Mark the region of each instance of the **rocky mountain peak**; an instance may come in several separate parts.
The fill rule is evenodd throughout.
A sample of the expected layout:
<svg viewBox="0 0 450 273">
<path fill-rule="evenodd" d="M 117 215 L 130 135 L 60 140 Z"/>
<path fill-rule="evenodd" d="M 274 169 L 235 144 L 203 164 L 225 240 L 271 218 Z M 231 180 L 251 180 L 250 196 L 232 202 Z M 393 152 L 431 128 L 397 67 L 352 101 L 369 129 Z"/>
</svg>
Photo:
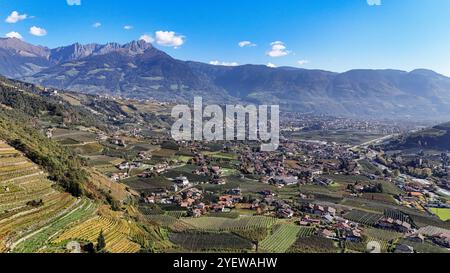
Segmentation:
<svg viewBox="0 0 450 273">
<path fill-rule="evenodd" d="M 23 56 L 32 57 L 48 58 L 49 54 L 49 49 L 45 47 L 40 46 L 36 46 L 25 42 L 22 40 L 15 38 L 0 38 L 0 49 L 6 50 Z"/>
</svg>

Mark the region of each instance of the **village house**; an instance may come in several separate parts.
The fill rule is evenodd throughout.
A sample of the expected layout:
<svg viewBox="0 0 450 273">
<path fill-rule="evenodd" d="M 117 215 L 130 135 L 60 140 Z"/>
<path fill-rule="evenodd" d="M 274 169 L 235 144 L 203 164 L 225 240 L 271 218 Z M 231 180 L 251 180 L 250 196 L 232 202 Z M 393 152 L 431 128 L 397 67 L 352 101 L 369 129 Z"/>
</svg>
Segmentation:
<svg viewBox="0 0 450 273">
<path fill-rule="evenodd" d="M 336 235 L 335 231 L 334 231 L 327 229 L 323 229 L 320 233 L 321 236 L 329 239 L 335 239 Z"/>
<path fill-rule="evenodd" d="M 395 249 L 394 253 L 414 253 L 414 248 L 410 246 L 403 244 L 398 244 Z"/>
<path fill-rule="evenodd" d="M 391 218 L 387 217 L 389 218 L 382 218 L 377 224 L 377 225 L 379 228 L 388 229 L 392 229 L 402 233 L 406 233 L 411 231 L 412 229 L 412 227 L 410 223 L 399 220 L 395 220 Z"/>
<path fill-rule="evenodd" d="M 150 160 L 152 159 L 152 155 L 146 152 L 140 152 L 138 155 L 139 159 L 144 160 Z"/>
<path fill-rule="evenodd" d="M 222 173 L 222 171 L 220 167 L 218 166 L 214 166 L 212 167 L 211 168 L 211 173 L 215 175 L 221 175 Z"/>
<path fill-rule="evenodd" d="M 159 164 L 158 164 L 153 167 L 153 171 L 158 174 L 160 174 L 166 171 L 167 169 L 168 171 L 169 165 L 166 163 L 161 163 Z"/>
<path fill-rule="evenodd" d="M 432 237 L 432 241 L 436 244 L 446 248 L 450 248 L 450 235 L 442 233 L 443 234 L 438 234 Z"/>
<path fill-rule="evenodd" d="M 292 176 L 276 176 L 271 179 L 273 184 L 283 186 L 295 185 L 298 184 L 298 177 Z"/>
<path fill-rule="evenodd" d="M 128 173 L 112 173 L 110 177 L 111 180 L 115 182 L 117 182 L 124 179 L 129 178 L 129 177 Z"/>
<path fill-rule="evenodd" d="M 323 221 L 327 224 L 330 224 L 334 222 L 334 217 L 329 214 L 326 214 L 322 216 Z"/>
<path fill-rule="evenodd" d="M 153 176 L 153 173 L 148 171 L 146 171 L 137 175 L 139 176 L 137 177 L 142 178 L 149 178 Z"/>
<path fill-rule="evenodd" d="M 122 163 L 116 166 L 119 170 L 126 170 L 130 168 L 130 164 L 127 162 L 122 162 Z"/>
<path fill-rule="evenodd" d="M 213 204 L 210 206 L 210 210 L 214 211 L 215 212 L 225 212 L 225 205 L 217 204 Z"/>
<path fill-rule="evenodd" d="M 233 208 L 235 203 L 238 203 L 242 201 L 242 197 L 241 195 L 237 195 L 227 194 L 228 195 L 223 195 L 219 197 L 219 201 L 218 204 L 221 204 L 228 208 Z"/>
<path fill-rule="evenodd" d="M 242 194 L 242 192 L 240 188 L 235 188 L 230 190 L 227 192 L 231 195 L 237 196 L 241 196 Z"/>
<path fill-rule="evenodd" d="M 187 187 L 191 184 L 190 183 L 186 176 L 181 176 L 179 177 L 178 177 L 173 180 L 176 185 L 177 183 L 178 187 L 185 188 L 183 187 Z"/>
<path fill-rule="evenodd" d="M 353 229 L 354 230 L 346 231 L 344 236 L 345 236 L 346 241 L 354 242 L 357 243 L 362 242 L 363 238 L 362 239 L 361 231 Z"/>
<path fill-rule="evenodd" d="M 334 183 L 334 181 L 330 179 L 326 178 L 316 177 L 318 178 L 314 178 L 313 181 L 315 184 L 323 186 L 329 186 Z"/>
<path fill-rule="evenodd" d="M 320 225 L 321 221 L 320 219 L 312 218 L 311 216 L 307 215 L 300 220 L 300 225 L 305 226 L 316 225 Z"/>
<path fill-rule="evenodd" d="M 182 202 L 181 200 L 180 207 L 185 208 L 189 208 L 194 204 L 195 200 L 196 199 L 188 198 L 184 199 Z"/>
<path fill-rule="evenodd" d="M 337 216 L 336 215 L 336 209 L 332 207 L 327 207 L 315 204 L 309 203 L 304 205 L 303 204 L 302 210 L 308 213 L 315 214 L 313 215 L 323 216 L 328 214 L 333 217 Z"/>
<path fill-rule="evenodd" d="M 294 216 L 294 212 L 291 209 L 287 208 L 282 208 L 277 211 L 277 216 L 280 218 L 287 218 L 289 219 L 293 217 Z"/>
<path fill-rule="evenodd" d="M 425 236 L 419 233 L 414 233 L 416 234 L 407 235 L 405 238 L 410 241 L 412 242 L 419 243 L 424 243 L 425 239 Z"/>
<path fill-rule="evenodd" d="M 260 193 L 260 194 L 266 197 L 269 196 L 276 196 L 276 192 L 275 194 L 272 190 L 264 190 L 258 193 Z"/>
</svg>

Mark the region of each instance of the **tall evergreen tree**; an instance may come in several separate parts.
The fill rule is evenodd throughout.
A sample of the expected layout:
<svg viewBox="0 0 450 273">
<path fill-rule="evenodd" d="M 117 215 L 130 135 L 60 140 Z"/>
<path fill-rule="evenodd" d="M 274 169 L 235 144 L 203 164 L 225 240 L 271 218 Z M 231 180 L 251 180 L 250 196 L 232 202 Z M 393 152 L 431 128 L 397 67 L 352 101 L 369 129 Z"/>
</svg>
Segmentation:
<svg viewBox="0 0 450 273">
<path fill-rule="evenodd" d="M 97 251 L 100 252 L 104 250 L 106 246 L 106 242 L 104 237 L 103 230 L 102 230 L 99 235 L 97 239 Z"/>
</svg>

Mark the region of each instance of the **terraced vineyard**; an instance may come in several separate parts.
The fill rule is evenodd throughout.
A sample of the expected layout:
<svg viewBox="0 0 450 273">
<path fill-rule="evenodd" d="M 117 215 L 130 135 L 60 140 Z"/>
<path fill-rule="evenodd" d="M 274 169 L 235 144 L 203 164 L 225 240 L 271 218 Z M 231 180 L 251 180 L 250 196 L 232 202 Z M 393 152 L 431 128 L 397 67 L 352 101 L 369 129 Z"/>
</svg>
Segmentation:
<svg viewBox="0 0 450 273">
<path fill-rule="evenodd" d="M 307 237 L 311 235 L 315 230 L 311 228 L 304 228 L 291 224 L 282 224 L 274 227 L 274 232 L 268 236 L 260 243 L 260 247 L 263 252 L 278 253 L 284 253 L 295 243 L 299 236 L 303 237 Z"/>
<path fill-rule="evenodd" d="M 414 227 L 414 224 L 410 216 L 398 210 L 396 210 L 386 209 L 384 213 L 385 216 L 393 219 L 402 221 L 407 222 L 413 225 Z"/>
<path fill-rule="evenodd" d="M 276 218 L 261 216 L 250 216 L 246 217 L 241 217 L 237 219 L 233 219 L 216 217 L 187 218 L 182 219 L 183 222 L 197 229 L 207 231 L 222 231 L 233 230 L 248 229 L 265 228 L 269 228 L 277 221 Z"/>
<path fill-rule="evenodd" d="M 66 193 L 59 192 L 53 188 L 53 183 L 47 179 L 43 171 L 36 165 L 30 161 L 15 149 L 0 141 L 0 251 L 34 252 L 45 245 L 50 237 L 60 229 L 81 218 L 84 214 L 78 212 L 87 206 L 88 201 L 84 200 L 79 200 Z"/>
<path fill-rule="evenodd" d="M 28 236 L 16 243 L 16 245 L 13 249 L 14 252 L 29 253 L 34 253 L 47 244 L 49 240 L 67 228 L 75 223 L 79 222 L 88 218 L 92 217 L 96 210 L 96 206 L 90 201 L 86 199 L 83 199 L 78 201 L 75 208 L 68 213 L 63 215 L 57 219 L 47 226 L 42 228 L 37 231 L 32 233 Z"/>
<path fill-rule="evenodd" d="M 420 228 L 418 232 L 425 235 L 430 236 L 434 236 L 440 234 L 444 234 L 448 236 L 450 236 L 450 230 L 438 227 L 432 226 L 426 226 L 421 228 Z"/>
<path fill-rule="evenodd" d="M 343 217 L 347 219 L 349 219 L 348 220 L 362 224 L 369 226 L 374 226 L 383 216 L 383 215 L 375 213 L 367 212 L 359 210 L 352 210 Z"/>
<path fill-rule="evenodd" d="M 101 231 L 103 231 L 106 242 L 106 251 L 114 253 L 133 253 L 137 252 L 142 248 L 139 244 L 132 241 L 132 238 L 140 237 L 144 236 L 141 230 L 136 227 L 125 220 L 110 216 L 100 215 L 67 230 L 53 240 L 52 243 L 59 244 L 72 240 L 78 240 L 86 242 L 91 242 L 95 243 Z"/>
</svg>

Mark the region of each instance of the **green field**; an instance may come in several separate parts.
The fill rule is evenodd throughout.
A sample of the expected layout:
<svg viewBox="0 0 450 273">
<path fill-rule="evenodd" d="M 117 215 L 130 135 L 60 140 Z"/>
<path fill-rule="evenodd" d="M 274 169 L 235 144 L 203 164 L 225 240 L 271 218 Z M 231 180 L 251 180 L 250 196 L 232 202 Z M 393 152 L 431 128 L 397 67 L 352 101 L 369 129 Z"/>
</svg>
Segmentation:
<svg viewBox="0 0 450 273">
<path fill-rule="evenodd" d="M 314 229 L 307 228 L 309 229 L 304 229 L 299 226 L 291 224 L 282 224 L 274 227 L 274 230 L 272 234 L 268 236 L 260 243 L 260 247 L 263 252 L 278 253 L 285 253 L 296 241 L 300 233 L 305 235 L 302 237 L 306 237 L 312 233 Z"/>
<path fill-rule="evenodd" d="M 235 160 L 239 157 L 235 154 L 231 154 L 219 152 L 204 152 L 203 154 L 206 156 L 210 156 L 211 158 L 218 159 Z"/>
<path fill-rule="evenodd" d="M 430 211 L 436 215 L 442 220 L 445 221 L 450 220 L 450 209 L 438 208 L 430 208 Z"/>
</svg>

